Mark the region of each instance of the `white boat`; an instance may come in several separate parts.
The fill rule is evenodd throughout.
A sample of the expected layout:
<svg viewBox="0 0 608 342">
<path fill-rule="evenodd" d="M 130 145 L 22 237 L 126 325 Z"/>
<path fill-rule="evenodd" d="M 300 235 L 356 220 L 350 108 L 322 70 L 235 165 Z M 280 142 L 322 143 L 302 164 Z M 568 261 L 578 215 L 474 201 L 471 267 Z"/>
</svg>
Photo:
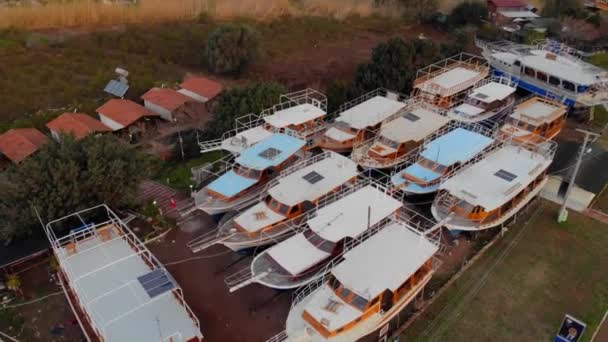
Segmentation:
<svg viewBox="0 0 608 342">
<path fill-rule="evenodd" d="M 316 137 L 324 132 L 327 106 L 327 99 L 325 95 L 313 89 L 308 88 L 297 92 L 281 95 L 279 103 L 265 110 L 259 114 L 249 114 L 236 119 L 236 127 L 232 130 L 224 133 L 222 138 L 199 143 L 202 153 L 218 150 L 225 150 L 238 155 L 245 149 L 267 138 L 275 133 L 284 133 L 295 136 L 306 141 L 308 148 L 312 148 Z"/>
<path fill-rule="evenodd" d="M 407 107 L 395 117 L 383 122 L 377 136 L 354 147 L 351 157 L 356 163 L 365 169 L 386 169 L 391 168 L 405 161 L 411 152 L 415 150 L 427 140 L 432 138 L 442 127 L 448 124 L 450 120 L 445 115 L 445 110 L 426 103 L 420 98 L 413 98 L 408 101 Z"/>
<path fill-rule="evenodd" d="M 453 120 L 465 123 L 478 123 L 489 120 L 496 121 L 510 113 L 515 102 L 515 93 L 517 89 L 517 85 L 506 78 L 489 78 L 479 86 L 471 90 L 465 99 L 463 103 L 451 109 L 447 112 L 447 116 Z"/>
<path fill-rule="evenodd" d="M 396 218 L 386 221 L 385 226 L 372 236 L 344 254 L 344 260 L 336 266 L 324 277 L 299 290 L 296 294 L 287 318 L 285 331 L 267 341 L 303 341 L 318 342 L 325 341 L 346 342 L 355 341 L 371 334 L 382 328 L 401 312 L 422 290 L 432 277 L 436 268 L 440 263 L 434 257 L 438 250 L 439 236 L 434 228 L 429 229 L 436 234 L 425 233 L 410 221 L 406 219 Z"/>
<path fill-rule="evenodd" d="M 454 122 L 439 131 L 435 139 L 428 141 L 424 144 L 401 165 L 395 168 L 391 175 L 391 187 L 402 192 L 405 196 L 430 194 L 436 192 L 440 185 L 465 166 L 476 161 L 493 148 L 495 144 L 496 125 L 490 128 L 479 125 L 468 125 Z"/>
<path fill-rule="evenodd" d="M 326 152 L 294 165 L 282 172 L 280 176 L 271 181 L 259 198 L 260 202 L 236 214 L 220 224 L 218 230 L 202 236 L 190 242 L 189 247 L 195 252 L 202 250 L 216 244 L 221 244 L 235 251 L 274 243 L 289 236 L 302 222 L 308 212 L 315 209 L 318 203 L 338 191 L 343 186 L 355 183 L 357 178 L 357 165 L 346 157 L 333 152 Z"/>
<path fill-rule="evenodd" d="M 77 212 L 47 224 L 45 230 L 60 269 L 57 273 L 62 287 L 87 340 L 115 342 L 123 341 L 144 342 L 199 342 L 203 340 L 199 321 L 186 303 L 182 290 L 167 270 L 123 222 L 105 204 Z"/>
<path fill-rule="evenodd" d="M 558 135 L 566 121 L 568 110 L 567 105 L 535 96 L 522 102 L 516 106 L 514 111 L 509 116 L 501 129 L 501 134 L 508 136 L 513 136 L 515 140 L 538 142 L 546 139 L 550 140 Z"/>
<path fill-rule="evenodd" d="M 339 109 L 337 113 L 331 113 L 338 116 L 333 123 L 329 124 L 327 129 L 316 144 L 323 150 L 329 150 L 340 153 L 347 153 L 351 151 L 354 145 L 374 137 L 382 122 L 391 117 L 397 114 L 406 106 L 405 102 L 406 96 L 384 89 L 377 89 L 356 99 L 343 104 Z"/>
<path fill-rule="evenodd" d="M 442 220 L 451 215 L 452 219 L 444 225 L 451 230 L 477 231 L 499 226 L 512 217 L 536 196 L 547 181 L 547 170 L 553 159 L 557 145 L 551 141 L 543 141 L 538 143 L 528 142 L 520 142 L 512 138 L 503 141 L 501 146 L 487 154 L 479 161 L 468 166 L 441 185 L 431 208 L 433 216 L 438 220 Z"/>
<path fill-rule="evenodd" d="M 482 54 L 492 67 L 494 75 L 501 76 L 506 74 L 517 82 L 518 86 L 537 95 L 562 102 L 571 107 L 579 106 L 584 107 L 594 106 L 608 103 L 608 71 L 579 59 L 580 52 L 556 41 L 546 40 L 536 45 L 525 45 L 504 41 L 490 43 L 477 40 L 477 44 L 482 50 Z"/>
<path fill-rule="evenodd" d="M 425 67 L 418 71 L 414 84 L 414 89 L 412 93 L 412 97 L 420 97 L 429 103 L 439 107 L 448 109 L 453 107 L 466 96 L 467 91 L 486 78 L 489 74 L 490 69 L 488 64 L 482 57 L 465 53 L 461 53 Z"/>
<path fill-rule="evenodd" d="M 226 278 L 226 283 L 232 292 L 250 284 L 256 283 L 276 289 L 290 289 L 303 286 L 323 276 L 336 264 L 342 260 L 343 252 L 366 239 L 382 226 L 382 222 L 395 214 L 402 206 L 401 201 L 391 196 L 385 186 L 369 178 L 360 178 L 353 187 L 346 187 L 329 202 L 308 215 L 302 227 L 296 234 L 256 255 L 251 264 Z"/>
<path fill-rule="evenodd" d="M 243 151 L 230 165 L 221 168 L 228 170 L 218 177 L 195 194 L 194 199 L 196 209 L 202 210 L 211 215 L 219 214 L 244 208 L 257 199 L 267 183 L 279 175 L 282 170 L 306 157 L 307 153 L 303 149 L 307 142 L 281 133 L 276 133 Z M 212 170 L 216 168 L 213 164 L 208 167 Z"/>
</svg>

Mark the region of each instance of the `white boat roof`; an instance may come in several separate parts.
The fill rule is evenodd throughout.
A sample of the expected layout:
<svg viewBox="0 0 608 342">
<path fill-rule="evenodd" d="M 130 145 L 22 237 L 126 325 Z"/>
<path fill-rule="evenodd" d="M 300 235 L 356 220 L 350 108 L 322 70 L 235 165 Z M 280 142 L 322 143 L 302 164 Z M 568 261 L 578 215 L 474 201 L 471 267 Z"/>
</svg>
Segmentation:
<svg viewBox="0 0 608 342">
<path fill-rule="evenodd" d="M 581 85 L 592 85 L 606 79 L 606 71 L 602 69 L 585 62 L 567 58 L 559 55 L 554 55 L 556 59 L 550 59 L 546 57 L 550 52 L 543 50 L 533 49 L 535 50 L 526 50 L 527 53 L 517 54 L 510 52 L 496 52 L 491 55 L 497 59 L 504 60 L 511 64 L 518 60 L 524 65 L 553 76 Z"/>
<path fill-rule="evenodd" d="M 539 15 L 531 11 L 527 10 L 519 10 L 521 11 L 513 10 L 499 10 L 498 12 L 503 16 L 509 18 L 525 18 L 529 19 L 534 18 L 539 18 Z"/>
<path fill-rule="evenodd" d="M 383 192 L 372 185 L 368 185 L 317 211 L 316 216 L 308 221 L 309 228 L 326 241 L 338 242 L 347 237 L 355 238 L 364 232 L 368 227 L 368 212 L 370 213 L 369 218 L 371 227 L 394 212 L 402 206 L 401 202 Z"/>
<path fill-rule="evenodd" d="M 488 211 L 498 208 L 509 200 L 532 181 L 550 164 L 551 160 L 539 153 L 535 153 L 519 146 L 508 144 L 488 154 L 485 158 L 461 171 L 441 185 L 440 189 L 448 190 L 452 195 L 464 200 L 472 205 L 480 205 Z"/>
<path fill-rule="evenodd" d="M 125 239 L 119 237 L 105 242 L 96 236 L 77 243 L 77 253 L 70 255 L 62 248 L 58 253 L 59 262 L 71 284 L 76 296 L 96 328 L 101 332 L 105 341 L 160 341 L 159 328 L 168 336 L 179 332 L 184 339 L 201 335 L 198 329 L 186 310 L 169 291 L 152 298 L 137 278 L 153 271 L 143 258 L 129 244 Z M 114 321 L 112 320 L 124 314 L 125 316 Z"/>
<path fill-rule="evenodd" d="M 366 299 L 372 299 L 387 289 L 394 291 L 408 279 L 437 252 L 438 247 L 422 236 L 409 229 L 402 223 L 393 222 L 359 245 L 344 254 L 344 260 L 331 271 L 335 278 L 339 280 L 342 285 Z"/>
<path fill-rule="evenodd" d="M 455 114 L 465 114 L 471 116 L 476 116 L 485 112 L 485 110 L 481 108 L 471 105 L 467 103 L 463 103 L 449 111 Z"/>
<path fill-rule="evenodd" d="M 416 86 L 417 88 L 421 88 L 430 93 L 434 93 L 431 86 L 438 86 L 444 89 L 449 89 L 464 83 L 470 82 L 481 74 L 479 71 L 477 71 L 462 67 L 456 67 L 445 72 L 439 74 L 427 80 Z M 439 92 L 442 89 L 438 89 Z"/>
<path fill-rule="evenodd" d="M 331 254 L 320 249 L 307 240 L 303 233 L 299 233 L 291 237 L 268 249 L 269 255 L 282 267 L 292 275 L 295 276 L 300 274 L 309 268 L 331 255 Z"/>
<path fill-rule="evenodd" d="M 381 129 L 380 135 L 384 136 L 392 141 L 401 143 L 406 142 L 411 140 L 415 141 L 419 141 L 425 138 L 449 122 L 450 119 L 431 110 L 423 108 L 416 108 L 399 117 L 384 124 Z"/>
<path fill-rule="evenodd" d="M 256 232 L 267 226 L 280 222 L 287 217 L 278 213 L 268 207 L 265 202 L 260 202 L 245 211 L 235 218 L 236 223 L 248 232 Z"/>
<path fill-rule="evenodd" d="M 538 126 L 543 123 L 551 122 L 563 115 L 564 115 L 567 110 L 565 106 L 559 103 L 548 101 L 538 97 L 534 97 L 518 105 L 510 116 L 512 118 Z"/>
<path fill-rule="evenodd" d="M 222 143 L 222 149 L 233 152 L 239 152 L 246 148 L 255 144 L 273 135 L 274 133 L 264 128 L 262 124 L 244 131 L 240 132 L 234 136 L 226 139 Z"/>
<path fill-rule="evenodd" d="M 297 125 L 317 119 L 326 115 L 326 112 L 320 108 L 308 103 L 304 103 L 280 110 L 277 111 L 273 114 L 264 117 L 265 122 L 277 128 L 284 128 L 293 125 Z"/>
<path fill-rule="evenodd" d="M 517 89 L 508 85 L 496 82 L 491 82 L 473 90 L 470 96 L 475 99 L 481 101 L 485 103 L 491 103 L 495 101 L 503 100 L 511 95 L 516 92 Z"/>
<path fill-rule="evenodd" d="M 335 127 L 331 127 L 323 134 L 326 136 L 336 141 L 341 142 L 349 140 L 355 137 L 356 135 L 346 132 Z"/>
<path fill-rule="evenodd" d="M 290 206 L 307 201 L 312 201 L 324 195 L 333 189 L 338 187 L 357 175 L 357 164 L 349 158 L 333 152 L 329 152 L 330 155 L 326 158 L 313 164 L 309 165 L 286 176 L 279 179 L 279 183 L 267 191 L 271 196 L 278 201 L 286 205 Z M 313 179 L 312 182 L 305 178 Z"/>
<path fill-rule="evenodd" d="M 375 96 L 341 113 L 336 120 L 347 124 L 354 129 L 362 129 L 370 127 L 380 123 L 390 116 L 396 113 L 401 109 L 405 107 L 405 103 L 382 96 Z"/>
</svg>

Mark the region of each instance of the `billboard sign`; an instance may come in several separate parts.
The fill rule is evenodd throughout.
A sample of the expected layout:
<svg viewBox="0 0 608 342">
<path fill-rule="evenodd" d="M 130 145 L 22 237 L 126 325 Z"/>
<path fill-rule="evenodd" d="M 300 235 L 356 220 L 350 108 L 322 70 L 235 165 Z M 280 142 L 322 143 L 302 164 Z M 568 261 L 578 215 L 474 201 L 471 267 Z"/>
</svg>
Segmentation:
<svg viewBox="0 0 608 342">
<path fill-rule="evenodd" d="M 580 339 L 586 327 L 586 324 L 579 320 L 567 314 L 566 315 L 554 341 L 557 342 L 576 342 L 580 341 Z"/>
</svg>

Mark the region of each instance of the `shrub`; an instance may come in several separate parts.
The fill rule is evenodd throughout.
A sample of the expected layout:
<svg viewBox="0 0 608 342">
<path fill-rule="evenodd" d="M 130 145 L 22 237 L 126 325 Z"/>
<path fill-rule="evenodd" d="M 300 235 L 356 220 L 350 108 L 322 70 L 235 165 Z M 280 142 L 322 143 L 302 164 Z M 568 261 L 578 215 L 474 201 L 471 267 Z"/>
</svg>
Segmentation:
<svg viewBox="0 0 608 342">
<path fill-rule="evenodd" d="M 277 83 L 271 82 L 262 82 L 238 87 L 222 92 L 214 109 L 214 116 L 207 126 L 203 134 L 205 139 L 219 138 L 225 132 L 234 128 L 235 119 L 241 116 L 251 113 L 258 114 L 265 109 L 270 107 L 278 102 L 281 94 L 287 93 L 287 89 L 283 86 Z"/>
<path fill-rule="evenodd" d="M 242 24 L 224 24 L 213 31 L 208 38 L 206 53 L 208 66 L 211 71 L 218 73 L 228 74 L 233 73 L 239 74 L 247 65 L 253 61 L 257 54 L 259 42 L 258 34 L 250 26 Z"/>
<path fill-rule="evenodd" d="M 472 25 L 479 26 L 483 23 L 484 19 L 488 17 L 487 7 L 485 3 L 477 2 L 463 2 L 456 6 L 452 11 L 448 17 L 447 22 L 448 26 L 452 28 L 457 27 L 468 25 Z"/>
</svg>

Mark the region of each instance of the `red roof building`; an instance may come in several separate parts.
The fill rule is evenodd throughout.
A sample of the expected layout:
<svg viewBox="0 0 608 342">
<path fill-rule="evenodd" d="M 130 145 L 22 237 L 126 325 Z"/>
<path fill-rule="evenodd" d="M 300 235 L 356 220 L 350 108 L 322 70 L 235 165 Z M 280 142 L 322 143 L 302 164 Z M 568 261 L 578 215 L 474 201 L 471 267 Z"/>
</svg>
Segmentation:
<svg viewBox="0 0 608 342">
<path fill-rule="evenodd" d="M 223 89 L 222 84 L 204 77 L 195 76 L 191 76 L 186 78 L 182 84 L 180 84 L 180 90 L 177 90 L 181 93 L 203 103 L 211 100 L 221 93 Z"/>
<path fill-rule="evenodd" d="M 131 125 L 145 117 L 154 116 L 158 116 L 157 114 L 138 104 L 130 100 L 116 99 L 112 99 L 96 110 L 99 115 L 101 122 L 110 128 L 115 132 Z"/>
<path fill-rule="evenodd" d="M 71 134 L 77 139 L 81 139 L 91 134 L 102 132 L 108 132 L 113 130 L 101 122 L 84 113 L 65 113 L 46 124 L 55 140 L 60 140 L 60 134 Z"/>
<path fill-rule="evenodd" d="M 38 130 L 33 128 L 25 128 L 23 129 L 12 129 L 0 135 L 0 152 L 8 159 L 14 163 L 19 163 L 27 158 L 36 152 L 48 142 L 48 138 Z"/>
<path fill-rule="evenodd" d="M 166 88 L 155 88 L 157 87 L 151 89 L 140 97 L 144 100 L 144 104 L 146 108 L 158 114 L 163 118 L 169 121 L 173 121 L 174 116 L 173 113 L 184 106 L 193 99 L 172 89 Z"/>
<path fill-rule="evenodd" d="M 525 1 L 521 0 L 487 0 L 488 15 L 489 19 L 496 24 L 505 24 L 517 18 L 524 18 L 529 19 L 539 17 L 535 13 L 535 9 Z"/>
</svg>

